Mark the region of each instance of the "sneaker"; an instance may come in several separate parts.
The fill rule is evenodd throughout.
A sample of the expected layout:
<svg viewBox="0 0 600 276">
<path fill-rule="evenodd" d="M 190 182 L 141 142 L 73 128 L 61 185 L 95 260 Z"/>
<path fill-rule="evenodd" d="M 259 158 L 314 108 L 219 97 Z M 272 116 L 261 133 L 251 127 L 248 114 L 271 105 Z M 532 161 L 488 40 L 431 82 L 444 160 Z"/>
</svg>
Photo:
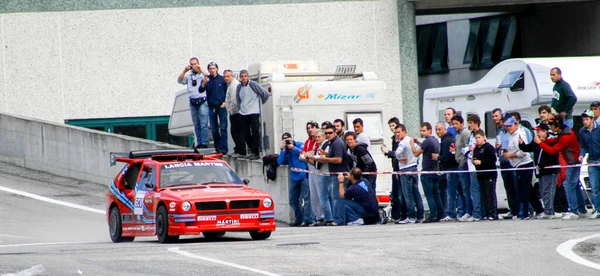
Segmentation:
<svg viewBox="0 0 600 276">
<path fill-rule="evenodd" d="M 327 222 L 327 226 L 338 226 L 338 224 L 337 223 L 332 221 L 333 222 Z"/>
<path fill-rule="evenodd" d="M 480 218 L 477 218 L 470 216 L 464 221 L 469 222 L 473 222 L 480 221 Z"/>
<path fill-rule="evenodd" d="M 440 218 L 440 222 L 452 222 L 457 220 L 454 218 L 452 218 L 448 216 L 445 217 L 441 219 Z"/>
<path fill-rule="evenodd" d="M 486 218 L 490 221 L 498 220 L 497 216 L 496 218 L 492 217 L 491 217 Z"/>
<path fill-rule="evenodd" d="M 235 154 L 231 155 L 231 158 L 244 158 L 247 156 L 237 153 L 233 153 Z"/>
<path fill-rule="evenodd" d="M 488 218 L 487 216 L 482 219 L 483 220 L 489 220 L 489 216 Z"/>
<path fill-rule="evenodd" d="M 522 217 L 521 220 L 528 220 L 531 218 L 528 216 L 526 217 Z"/>
<path fill-rule="evenodd" d="M 559 219 L 563 217 L 563 213 L 561 212 L 555 212 L 554 216 L 553 217 L 557 219 Z"/>
<path fill-rule="evenodd" d="M 597 211 L 594 212 L 589 215 L 588 216 L 589 219 L 596 219 L 600 218 L 600 213 Z"/>
<path fill-rule="evenodd" d="M 313 223 L 306 222 L 302 222 L 299 226 L 300 227 L 308 227 L 312 225 Z"/>
<path fill-rule="evenodd" d="M 360 218 L 355 221 L 347 223 L 347 226 L 355 226 L 364 225 L 364 220 L 361 218 Z"/>
<path fill-rule="evenodd" d="M 564 214 L 562 218 L 564 220 L 574 220 L 579 219 L 579 215 L 569 212 L 568 212 Z"/>
<path fill-rule="evenodd" d="M 303 223 L 299 222 L 295 222 L 288 225 L 291 227 L 297 227 L 301 225 Z"/>
<path fill-rule="evenodd" d="M 471 216 L 472 215 L 466 214 L 461 217 L 457 218 L 458 221 L 462 222 L 466 222 Z"/>
<path fill-rule="evenodd" d="M 404 220 L 400 220 L 395 222 L 395 224 L 412 224 L 416 223 L 416 219 L 412 218 L 407 218 Z"/>
<path fill-rule="evenodd" d="M 536 219 L 549 219 L 550 216 L 549 216 L 544 213 L 540 213 L 536 215 L 535 218 Z"/>
<path fill-rule="evenodd" d="M 248 156 L 247 155 L 246 159 L 251 160 L 255 160 L 259 159 L 259 156 L 255 154 L 252 154 Z"/>
<path fill-rule="evenodd" d="M 508 212 L 509 213 L 501 214 L 500 217 L 502 217 L 504 219 L 513 219 L 513 217 L 514 217 L 512 213 Z"/>
<path fill-rule="evenodd" d="M 332 222 L 323 221 L 318 221 L 315 226 L 327 226 L 329 225 L 327 224 Z"/>
<path fill-rule="evenodd" d="M 423 223 L 424 219 L 417 219 L 415 223 Z"/>
<path fill-rule="evenodd" d="M 317 219 L 319 220 L 315 220 L 312 224 L 311 226 L 318 226 L 318 225 L 321 221 L 322 223 L 324 219 Z"/>
</svg>

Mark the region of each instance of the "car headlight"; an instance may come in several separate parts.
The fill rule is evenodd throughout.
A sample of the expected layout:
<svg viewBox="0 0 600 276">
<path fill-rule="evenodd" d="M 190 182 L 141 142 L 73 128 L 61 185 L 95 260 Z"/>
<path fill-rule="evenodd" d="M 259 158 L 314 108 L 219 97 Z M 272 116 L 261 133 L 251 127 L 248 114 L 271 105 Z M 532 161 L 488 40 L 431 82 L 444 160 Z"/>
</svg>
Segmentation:
<svg viewBox="0 0 600 276">
<path fill-rule="evenodd" d="M 181 208 L 182 206 L 183 211 L 189 211 L 191 209 L 191 205 L 190 202 L 186 202 L 188 201 L 184 202 L 183 201 Z"/>
<path fill-rule="evenodd" d="M 270 208 L 272 205 L 272 200 L 269 198 L 265 198 L 263 201 L 263 206 L 266 208 Z"/>
</svg>

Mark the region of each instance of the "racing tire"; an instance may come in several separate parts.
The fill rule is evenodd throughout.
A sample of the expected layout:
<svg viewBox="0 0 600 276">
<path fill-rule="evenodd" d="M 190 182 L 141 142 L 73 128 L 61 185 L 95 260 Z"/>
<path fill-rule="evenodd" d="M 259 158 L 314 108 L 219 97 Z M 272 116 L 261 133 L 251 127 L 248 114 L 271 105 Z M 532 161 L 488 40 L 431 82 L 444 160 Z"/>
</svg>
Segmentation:
<svg viewBox="0 0 600 276">
<path fill-rule="evenodd" d="M 252 239 L 257 240 L 264 240 L 270 237 L 271 233 L 272 232 L 259 232 L 255 230 L 256 231 L 251 231 L 249 232 Z"/>
<path fill-rule="evenodd" d="M 169 221 L 167 210 L 165 206 L 160 206 L 157 213 L 156 222 L 156 234 L 159 242 L 162 243 L 169 243 L 177 241 L 180 237 L 177 235 L 172 236 L 168 235 Z"/>
<path fill-rule="evenodd" d="M 220 231 L 218 232 L 202 232 L 202 235 L 207 239 L 215 239 L 220 238 L 224 236 L 226 232 L 224 231 Z"/>
<path fill-rule="evenodd" d="M 110 211 L 109 224 L 109 232 L 111 240 L 115 243 L 124 242 L 131 242 L 136 238 L 134 237 L 123 237 L 122 234 L 122 224 L 121 215 L 119 210 L 117 207 L 113 207 Z"/>
</svg>

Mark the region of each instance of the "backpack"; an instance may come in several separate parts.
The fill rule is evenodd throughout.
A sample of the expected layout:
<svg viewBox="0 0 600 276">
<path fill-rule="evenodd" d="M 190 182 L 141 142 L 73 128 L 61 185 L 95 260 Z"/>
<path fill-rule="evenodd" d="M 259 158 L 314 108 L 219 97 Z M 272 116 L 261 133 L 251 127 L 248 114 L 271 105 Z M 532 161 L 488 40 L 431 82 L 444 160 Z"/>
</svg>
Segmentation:
<svg viewBox="0 0 600 276">
<path fill-rule="evenodd" d="M 263 165 L 263 175 L 267 175 L 266 176 L 266 181 L 271 180 L 275 180 L 276 178 L 277 167 L 279 166 L 278 161 L 277 163 L 278 154 L 269 154 L 262 157 Z M 265 166 L 266 168 L 266 174 L 265 173 Z"/>
</svg>

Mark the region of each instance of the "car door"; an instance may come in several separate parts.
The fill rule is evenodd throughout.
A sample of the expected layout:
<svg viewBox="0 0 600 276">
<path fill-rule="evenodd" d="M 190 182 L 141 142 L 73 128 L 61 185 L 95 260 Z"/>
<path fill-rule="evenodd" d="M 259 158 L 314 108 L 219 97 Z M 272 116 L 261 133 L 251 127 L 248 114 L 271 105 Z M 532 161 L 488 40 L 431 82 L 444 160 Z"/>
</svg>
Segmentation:
<svg viewBox="0 0 600 276">
<path fill-rule="evenodd" d="M 134 199 L 134 213 L 136 217 L 136 220 L 138 235 L 154 235 L 155 211 L 153 207 L 156 184 L 156 175 L 154 167 L 152 164 L 144 164 L 140 171 L 138 180 L 136 184 Z"/>
</svg>

